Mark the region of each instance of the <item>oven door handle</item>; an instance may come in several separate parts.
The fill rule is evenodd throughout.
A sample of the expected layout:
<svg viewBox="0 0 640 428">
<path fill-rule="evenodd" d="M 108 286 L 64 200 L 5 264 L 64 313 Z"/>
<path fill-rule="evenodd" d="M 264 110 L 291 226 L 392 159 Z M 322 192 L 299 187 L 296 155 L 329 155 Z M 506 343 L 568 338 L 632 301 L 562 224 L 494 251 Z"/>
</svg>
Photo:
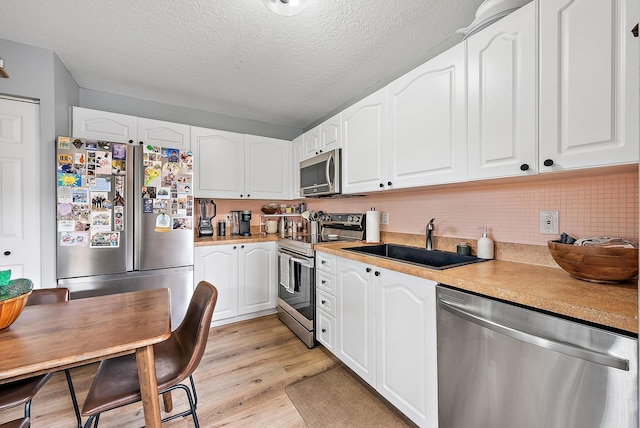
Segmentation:
<svg viewBox="0 0 640 428">
<path fill-rule="evenodd" d="M 314 268 L 314 258 L 304 259 L 296 257 L 293 253 L 279 249 L 279 253 L 282 253 L 288 255 L 294 263 L 298 263 L 308 268 Z"/>
</svg>

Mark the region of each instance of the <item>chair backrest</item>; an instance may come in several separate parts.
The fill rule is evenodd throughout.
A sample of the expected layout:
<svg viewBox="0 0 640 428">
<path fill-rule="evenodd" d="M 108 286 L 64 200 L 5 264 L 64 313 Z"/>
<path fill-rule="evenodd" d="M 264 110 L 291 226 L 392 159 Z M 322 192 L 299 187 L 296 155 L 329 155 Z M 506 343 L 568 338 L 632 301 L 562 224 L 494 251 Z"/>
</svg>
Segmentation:
<svg viewBox="0 0 640 428">
<path fill-rule="evenodd" d="M 184 353 L 188 360 L 185 366 L 178 375 L 179 378 L 184 379 L 192 374 L 198 366 L 205 351 L 209 333 L 211 320 L 217 300 L 218 292 L 214 286 L 205 281 L 200 281 L 195 290 L 184 318 L 180 325 L 172 334 L 180 343 Z"/>
<path fill-rule="evenodd" d="M 55 303 L 69 301 L 70 297 L 69 289 L 65 288 L 44 288 L 42 289 L 34 289 L 29 297 L 28 297 L 26 305 L 28 306 L 32 305 L 45 304 Z"/>
</svg>

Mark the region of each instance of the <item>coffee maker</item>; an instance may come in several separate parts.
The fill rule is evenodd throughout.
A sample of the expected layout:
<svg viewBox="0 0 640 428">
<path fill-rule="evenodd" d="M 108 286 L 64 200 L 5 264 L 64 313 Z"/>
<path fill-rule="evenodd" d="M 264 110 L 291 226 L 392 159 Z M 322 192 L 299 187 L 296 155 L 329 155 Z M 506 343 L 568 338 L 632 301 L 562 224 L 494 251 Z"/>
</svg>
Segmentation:
<svg viewBox="0 0 640 428">
<path fill-rule="evenodd" d="M 199 199 L 200 209 L 200 213 L 198 225 L 198 237 L 212 237 L 214 232 L 213 229 L 213 225 L 211 220 L 216 216 L 216 205 L 213 200 Z M 211 206 L 211 209 L 208 207 Z"/>
<path fill-rule="evenodd" d="M 245 236 L 251 236 L 250 227 L 250 223 L 252 215 L 250 210 L 245 210 L 241 212 L 240 219 L 240 224 L 239 231 L 240 235 Z"/>
</svg>

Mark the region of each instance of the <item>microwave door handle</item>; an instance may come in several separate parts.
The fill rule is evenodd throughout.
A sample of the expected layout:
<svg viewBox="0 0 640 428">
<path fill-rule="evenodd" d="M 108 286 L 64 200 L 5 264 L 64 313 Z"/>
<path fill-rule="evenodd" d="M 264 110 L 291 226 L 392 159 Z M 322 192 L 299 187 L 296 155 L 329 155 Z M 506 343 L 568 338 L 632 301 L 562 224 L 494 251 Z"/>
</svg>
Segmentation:
<svg viewBox="0 0 640 428">
<path fill-rule="evenodd" d="M 326 167 L 325 172 L 326 178 L 327 184 L 328 182 L 329 189 L 333 189 L 333 184 L 331 180 L 330 173 L 330 167 L 333 162 L 333 153 L 329 155 L 329 156 L 326 163 Z"/>
</svg>

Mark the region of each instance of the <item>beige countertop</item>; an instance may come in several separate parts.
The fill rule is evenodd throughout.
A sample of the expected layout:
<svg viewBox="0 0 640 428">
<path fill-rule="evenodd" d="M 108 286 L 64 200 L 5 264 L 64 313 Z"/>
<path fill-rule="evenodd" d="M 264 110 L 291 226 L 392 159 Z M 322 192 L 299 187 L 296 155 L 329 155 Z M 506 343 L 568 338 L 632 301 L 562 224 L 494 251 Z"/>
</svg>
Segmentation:
<svg viewBox="0 0 640 428">
<path fill-rule="evenodd" d="M 461 289 L 590 322 L 638 334 L 638 291 L 637 282 L 631 281 L 620 284 L 598 284 L 575 279 L 563 270 L 558 268 L 499 260 L 493 260 L 442 270 L 435 270 L 410 264 L 347 251 L 342 248 L 363 244 L 332 243 L 315 246 L 316 251 L 324 252 L 399 272 L 431 280 Z"/>
<path fill-rule="evenodd" d="M 494 260 L 443 270 L 436 270 L 343 250 L 347 247 L 363 245 L 359 242 L 355 243 L 338 242 L 315 245 L 316 250 L 355 260 L 399 272 L 431 280 L 465 290 L 570 317 L 638 334 L 638 288 L 635 280 L 619 284 L 598 284 L 574 279 L 561 268 L 501 260 Z M 249 237 L 231 236 L 207 238 L 195 238 L 194 246 L 203 246 L 255 242 L 277 241 L 278 234 L 265 234 L 255 233 Z"/>
</svg>

